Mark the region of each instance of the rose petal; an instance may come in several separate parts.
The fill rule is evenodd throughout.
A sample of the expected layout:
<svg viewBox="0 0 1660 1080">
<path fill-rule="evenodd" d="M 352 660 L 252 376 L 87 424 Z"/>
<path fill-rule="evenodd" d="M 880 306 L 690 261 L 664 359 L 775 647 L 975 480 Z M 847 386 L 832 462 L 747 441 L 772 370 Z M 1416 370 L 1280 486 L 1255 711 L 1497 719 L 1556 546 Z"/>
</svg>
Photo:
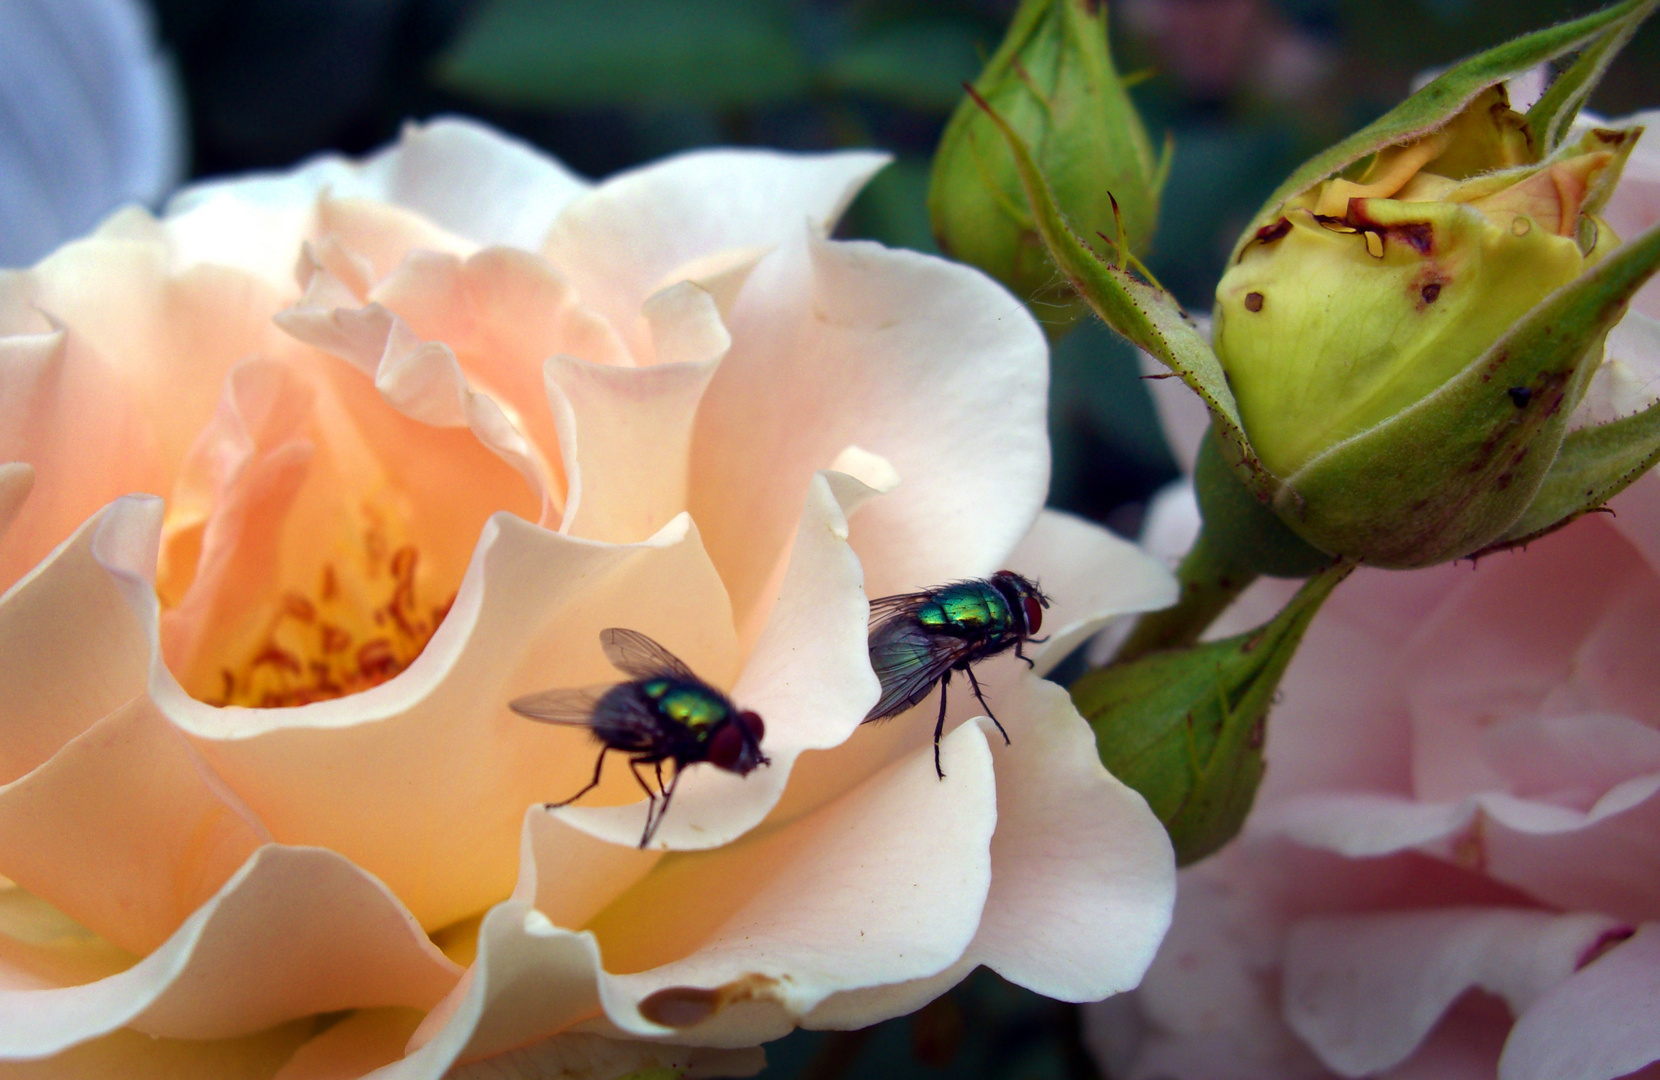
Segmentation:
<svg viewBox="0 0 1660 1080">
<path fill-rule="evenodd" d="M 243 1037 L 211 1040 L 165 1039 L 125 1029 L 71 1047 L 53 1056 L 36 1061 L 10 1061 L 1 1066 L 8 1078 L 19 1080 L 60 1080 L 63 1076 L 84 1080 L 273 1080 L 285 1061 L 314 1027 L 314 1020 L 304 1019 Z"/>
<path fill-rule="evenodd" d="M 653 848 L 679 850 L 702 849 L 726 844 L 761 822 L 779 801 L 797 757 L 805 751 L 840 745 L 854 732 L 880 693 L 870 665 L 867 646 L 868 606 L 863 596 L 861 567 L 847 543 L 849 512 L 875 493 L 849 476 L 826 472 L 811 485 L 780 597 L 732 693 L 737 705 L 760 712 L 767 727 L 762 747 L 772 763 L 744 777 L 712 768 L 688 769 L 676 792 L 672 809 L 651 839 Z M 559 809 L 553 814 L 576 828 L 618 844 L 636 844 L 645 824 L 646 803 L 640 802 L 624 807 Z"/>
<path fill-rule="evenodd" d="M 1415 786 L 1421 798 L 1440 801 L 1508 786 L 1477 745 L 1485 729 L 1496 720 L 1541 709 L 1552 686 L 1569 680 L 1576 650 L 1626 597 L 1658 591 L 1650 571 L 1618 534 L 1594 521 L 1586 528 L 1555 534 L 1532 546 L 1525 556 L 1509 555 L 1469 577 L 1401 654 L 1399 664 L 1413 674 L 1407 699 L 1412 713 Z M 1564 606 L 1559 597 L 1572 595 L 1576 602 Z"/>
<path fill-rule="evenodd" d="M 886 982 L 904 982 L 953 969 L 973 935 L 990 877 L 988 846 L 996 815 L 988 750 L 973 725 L 946 740 L 949 781 L 935 779 L 931 752 L 897 764 L 819 815 L 718 849 L 680 857 L 641 879 L 581 931 L 562 929 L 520 898 L 495 906 L 482 922 L 478 962 L 414 1039 L 407 1077 L 435 1075 L 452 1061 L 485 1058 L 547 1037 L 603 1008 L 607 1021 L 588 1026 L 680 1040 L 693 1045 L 743 1047 L 784 1034 L 791 1024 L 839 991 Z M 560 866 L 538 863 L 527 875 L 555 885 Z M 659 910 L 665 902 L 685 917 L 638 919 L 640 910 Z M 530 838 L 541 826 L 527 818 L 527 854 L 544 854 Z M 865 1010 L 864 1023 L 896 1015 Z M 897 814 L 912 824 L 905 830 L 890 827 Z"/>
<path fill-rule="evenodd" d="M 863 182 L 887 161 L 887 156 L 863 151 L 813 156 L 730 149 L 692 152 L 615 176 L 566 205 L 546 238 L 544 253 L 572 280 L 584 301 L 602 313 L 629 343 L 636 356 L 650 356 L 640 310 L 647 296 L 662 286 L 665 275 L 699 258 L 732 249 L 799 242 L 807 230 L 825 237 Z"/>
<path fill-rule="evenodd" d="M 834 991 L 924 977 L 954 965 L 972 940 L 990 881 L 989 843 L 996 816 L 990 753 L 977 725 L 964 725 L 941 745 L 947 779 L 936 778 L 931 751 L 914 754 L 820 812 L 771 833 L 660 867 L 592 923 L 611 973 L 605 984 L 607 1015 L 625 1030 L 647 1035 L 679 1028 L 679 1037 L 697 1044 L 743 1046 L 780 1035 Z M 642 920 L 639 914 L 673 902 L 683 918 Z M 748 1008 L 722 1006 L 747 998 L 757 1003 Z"/>
<path fill-rule="evenodd" d="M 1516 1015 L 1525 1012 L 1545 991 L 1571 974 L 1586 951 L 1618 923 L 1599 915 L 1558 915 L 1534 911 L 1466 909 L 1349 916 L 1305 920 L 1292 929 L 1285 951 L 1284 1004 L 1286 1020 L 1329 1066 L 1346 1076 L 1364 1076 L 1405 1061 L 1454 1000 L 1476 986 L 1503 997 Z"/>
<path fill-rule="evenodd" d="M 569 796 L 592 774 L 594 746 L 582 730 L 533 723 L 506 710 L 506 701 L 525 692 L 617 681 L 619 677 L 599 649 L 598 630 L 618 624 L 650 634 L 717 686 L 729 684 L 738 661 L 723 590 L 685 516 L 639 546 L 608 545 L 562 537 L 502 513 L 489 521 L 451 611 L 417 661 L 390 682 L 350 697 L 290 709 L 218 710 L 183 697 L 157 672 L 156 699 L 280 840 L 326 844 L 388 883 L 427 928 L 441 927 L 480 911 L 513 889 L 521 820 L 527 805 Z M 619 770 L 593 797 L 597 802 L 637 800 L 634 783 Z"/>
<path fill-rule="evenodd" d="M 1660 1059 L 1660 1032 L 1652 1021 L 1660 1004 L 1660 924 L 1649 923 L 1639 927 L 1635 935 L 1545 992 L 1515 1023 L 1499 1063 L 1499 1076 L 1504 1080 L 1613 1080 Z"/>
<path fill-rule="evenodd" d="M 398 143 L 360 164 L 333 155 L 318 158 L 294 171 L 196 184 L 175 196 L 168 206 L 168 221 L 189 259 L 239 267 L 275 283 L 286 281 L 296 253 L 293 237 L 309 235 L 318 198 L 326 191 L 340 198 L 379 201 L 414 212 L 476 245 L 507 244 L 533 250 L 562 207 L 587 187 L 557 162 L 525 144 L 467 119 L 444 118 L 422 124 L 407 124 Z"/>
<path fill-rule="evenodd" d="M 0 540 L 3 540 L 7 531 L 20 512 L 34 484 L 35 469 L 26 462 L 7 462 L 0 465 Z"/>
<path fill-rule="evenodd" d="M 1096 756 L 1094 735 L 1060 686 L 1028 675 L 997 703 L 1023 719 L 1018 741 L 993 747 L 997 784 L 998 824 L 992 843 L 992 884 L 971 955 L 1013 982 L 1051 998 L 1069 1001 L 1093 1001 L 1137 986 L 1169 926 L 1176 887 L 1174 856 L 1166 833 L 1141 796 L 1110 775 Z"/>
<path fill-rule="evenodd" d="M 343 1018 L 303 1044 L 271 1080 L 357 1080 L 403 1057 L 406 1043 L 422 1019 L 421 1011 L 402 1008 L 361 1009 Z"/>
<path fill-rule="evenodd" d="M 564 402 L 554 415 L 569 417 L 569 431 L 561 431 L 561 446 L 575 448 L 567 466 L 581 477 L 578 497 L 567 501 L 560 531 L 613 542 L 633 542 L 656 531 L 664 522 L 686 509 L 692 432 L 700 402 L 731 341 L 710 294 L 687 282 L 654 295 L 648 305 L 658 362 L 650 367 L 625 367 L 589 363 L 570 356 L 553 356 L 544 367 L 546 393 Z"/>
<path fill-rule="evenodd" d="M 143 623 L 136 619 L 110 574 L 110 563 L 119 561 L 123 547 L 147 546 L 152 566 L 162 507 L 159 500 L 145 497 L 122 498 L 95 515 L 42 564 L 0 597 L 0 669 L 6 688 L 6 723 L 0 729 L 0 779 L 10 782 L 42 764 L 63 745 L 140 692 L 144 688 L 148 648 Z"/>
<path fill-rule="evenodd" d="M 15 470 L 8 486 L 9 526 L 0 538 L 0 589 L 11 586 L 100 506 L 132 490 L 162 490 L 163 464 L 129 381 L 90 345 L 26 307 L 30 301 L 0 277 L 0 354 L 0 458 L 33 470 L 26 504 L 19 499 Z M 16 301 L 19 311 L 6 311 Z"/>
<path fill-rule="evenodd" d="M 120 947 L 142 955 L 158 947 L 270 837 L 229 794 L 147 698 L 138 697 L 76 737 L 38 769 L 0 789 L 0 860 L 14 881 Z"/>
<path fill-rule="evenodd" d="M 1180 588 L 1168 569 L 1137 547 L 1099 526 L 1069 514 L 1044 509 L 1007 561 L 1009 567 L 1036 579 L 1052 601 L 1041 628 L 1049 640 L 1027 646 L 1025 654 L 1034 660 L 1036 674 L 1044 675 L 1107 622 L 1119 616 L 1164 608 L 1176 601 Z"/>
<path fill-rule="evenodd" d="M 955 578 L 985 576 L 1000 567 L 1040 510 L 1048 473 L 1048 449 L 1042 419 L 1047 408 L 1045 339 L 1023 307 L 993 282 L 967 267 L 866 243 L 813 242 L 809 279 L 761 316 L 750 316 L 750 290 L 767 287 L 776 253 L 762 264 L 731 317 L 734 344 L 703 401 L 694 453 L 692 506 L 741 619 L 763 599 L 775 562 L 765 554 L 784 547 L 806 482 L 850 444 L 880 456 L 904 479 L 896 493 L 867 508 L 853 525 L 852 541 L 864 564 L 872 597 L 910 591 Z"/>
<path fill-rule="evenodd" d="M 495 246 L 481 250 L 464 261 L 452 255 L 420 251 L 410 253 L 392 275 L 365 293 L 367 299 L 381 304 L 409 324 L 421 339 L 449 344 L 458 357 L 468 380 L 498 400 L 550 461 L 557 460 L 559 440 L 547 402 L 541 365 L 549 356 L 564 354 L 599 364 L 632 364 L 626 347 L 609 324 L 582 304 L 570 284 L 542 256 Z"/>
<path fill-rule="evenodd" d="M 1510 1026 L 1510 1015 L 1502 1003 L 1478 992 L 1456 1002 L 1408 1060 L 1380 1075 L 1379 1080 L 1492 1080 L 1497 1060 Z"/>
<path fill-rule="evenodd" d="M 258 1031 L 287 1019 L 345 1008 L 396 1005 L 429 1008 L 450 988 L 460 971 L 430 944 L 404 908 L 386 889 L 335 853 L 320 849 L 268 846 L 261 849 L 161 947 L 129 970 L 83 986 L 0 992 L 0 1056 L 41 1057 L 124 1026 L 171 1038 L 224 1038 Z"/>
<path fill-rule="evenodd" d="M 422 341 L 408 325 L 375 302 L 357 309 L 328 305 L 341 297 L 342 291 L 320 267 L 315 269 L 306 297 L 299 304 L 275 316 L 278 324 L 299 340 L 336 355 L 373 377 L 374 385 L 385 400 L 409 418 L 438 428 L 468 428 L 483 446 L 519 473 L 542 507 L 537 518 L 548 521 L 557 492 L 548 461 L 493 399 L 472 390 L 453 350 L 441 343 Z"/>
</svg>

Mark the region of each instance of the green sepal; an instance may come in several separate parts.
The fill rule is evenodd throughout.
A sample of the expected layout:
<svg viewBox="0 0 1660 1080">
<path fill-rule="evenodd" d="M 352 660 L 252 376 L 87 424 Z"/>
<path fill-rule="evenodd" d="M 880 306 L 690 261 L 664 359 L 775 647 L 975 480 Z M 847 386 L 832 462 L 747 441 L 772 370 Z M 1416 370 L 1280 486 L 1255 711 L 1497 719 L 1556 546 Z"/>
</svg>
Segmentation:
<svg viewBox="0 0 1660 1080">
<path fill-rule="evenodd" d="M 1605 424 L 1568 433 L 1532 504 L 1499 541 L 1479 554 L 1526 544 L 1560 528 L 1605 504 L 1660 461 L 1660 402 L 1633 415 Z"/>
<path fill-rule="evenodd" d="M 1105 260 L 1071 228 L 1059 208 L 1045 178 L 1021 136 L 972 87 L 968 91 L 1001 132 L 1010 149 L 1037 229 L 1056 265 L 1076 291 L 1111 328 L 1170 368 L 1206 402 L 1226 459 L 1245 473 L 1247 485 L 1266 502 L 1277 489 L 1277 480 L 1261 465 L 1244 434 L 1236 404 L 1219 361 L 1203 336 L 1170 293 L 1137 277 L 1132 271 L 1133 262 L 1109 239 L 1103 238 L 1115 256 L 1113 263 Z"/>
<path fill-rule="evenodd" d="M 1273 620 L 1253 632 L 1179 651 L 1155 653 L 1085 674 L 1070 689 L 1076 706 L 1095 731 L 1100 759 L 1111 773 L 1142 794 L 1170 834 L 1179 865 L 1186 866 L 1214 852 L 1236 836 L 1250 810 L 1265 767 L 1266 718 L 1283 674 L 1319 606 L 1353 567 L 1344 562 L 1309 580 Z"/>
<path fill-rule="evenodd" d="M 1193 477 L 1197 499 L 1206 532 L 1254 574 L 1282 578 L 1306 578 L 1324 570 L 1336 560 L 1333 555 L 1316 547 L 1288 527 L 1279 515 L 1255 497 L 1244 484 L 1238 472 L 1228 466 L 1216 438 L 1207 433 L 1197 453 Z"/>
<path fill-rule="evenodd" d="M 1621 247 L 1531 310 L 1513 329 L 1439 389 L 1385 421 L 1317 456 L 1287 480 L 1274 504 L 1284 521 L 1317 546 L 1382 567 L 1417 568 L 1469 555 L 1507 534 L 1534 501 L 1563 442 L 1567 421 L 1601 355 L 1604 336 L 1623 315 L 1631 296 L 1660 268 L 1660 229 L 1657 225 Z"/>
<path fill-rule="evenodd" d="M 1607 26 L 1583 49 L 1570 67 L 1558 74 L 1545 92 L 1526 114 L 1529 128 L 1541 155 L 1548 156 L 1560 145 L 1590 94 L 1601 80 L 1609 65 L 1630 40 L 1641 24 L 1655 9 L 1660 0 L 1647 0 L 1638 3 L 1631 13 Z"/>
<path fill-rule="evenodd" d="M 1582 47 L 1602 55 L 1583 68 L 1577 63 L 1562 77 L 1572 76 L 1575 82 L 1563 89 L 1560 99 L 1552 99 L 1538 115 L 1543 126 L 1562 130 L 1591 89 L 1620 45 L 1655 8 L 1659 0 L 1627 0 L 1581 18 L 1529 34 L 1481 53 L 1449 69 L 1368 126 L 1319 153 L 1299 168 L 1273 193 L 1239 239 L 1229 259 L 1230 266 L 1261 227 L 1279 219 L 1286 201 L 1380 149 L 1414 140 L 1443 126 L 1485 89 L 1524 72 L 1538 64 Z M 1555 148 L 1552 144 L 1535 148 L 1541 153 Z M 1533 125 L 1534 111 L 1529 110 L 1529 123 Z"/>
<path fill-rule="evenodd" d="M 1181 592 L 1176 605 L 1143 615 L 1115 654 L 1114 663 L 1126 662 L 1152 652 L 1191 646 L 1238 595 L 1261 575 L 1303 579 L 1330 567 L 1335 558 L 1304 541 L 1245 487 L 1239 474 L 1225 464 L 1217 440 L 1209 432 L 1201 442 L 1194 470 L 1194 484 L 1202 518 L 1200 533 L 1176 570 Z"/>
</svg>

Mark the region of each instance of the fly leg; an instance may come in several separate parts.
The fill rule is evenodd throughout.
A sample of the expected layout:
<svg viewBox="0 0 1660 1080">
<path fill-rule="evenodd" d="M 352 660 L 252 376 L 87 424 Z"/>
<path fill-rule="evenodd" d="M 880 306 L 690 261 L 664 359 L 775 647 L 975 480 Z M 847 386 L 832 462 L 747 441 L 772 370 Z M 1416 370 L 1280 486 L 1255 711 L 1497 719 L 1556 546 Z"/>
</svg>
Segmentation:
<svg viewBox="0 0 1660 1080">
<path fill-rule="evenodd" d="M 934 732 L 934 756 L 937 776 L 941 780 L 945 779 L 940 760 L 940 742 L 946 717 L 947 701 L 947 688 L 951 674 L 951 669 L 947 669 L 940 683 L 940 706 L 937 723 Z"/>
<path fill-rule="evenodd" d="M 1021 660 L 1027 663 L 1030 669 L 1035 669 L 1035 662 L 1024 654 L 1022 650 L 1026 640 L 1030 640 L 1035 643 L 1041 643 L 1048 640 L 1048 638 L 1040 639 L 1028 639 L 1022 638 L 1016 640 L 1014 651 L 1016 657 Z"/>
<path fill-rule="evenodd" d="M 606 747 L 600 751 L 591 781 L 574 795 L 560 802 L 552 802 L 544 804 L 544 809 L 551 809 L 566 806 L 576 801 L 599 784 L 605 758 L 611 747 Z"/>
<path fill-rule="evenodd" d="M 990 709 L 984 698 L 972 668 L 964 668 L 968 677 L 975 695 L 984 709 L 988 717 L 992 719 L 998 730 L 1005 740 L 1006 745 L 1010 745 L 1010 739 L 1005 730 Z"/>
<path fill-rule="evenodd" d="M 645 825 L 639 847 L 644 849 L 655 829 L 655 820 L 658 816 L 657 811 L 658 792 L 653 791 L 649 783 L 638 771 L 638 766 L 651 760 L 645 758 L 631 758 L 629 763 L 631 772 L 648 797 L 648 808 Z"/>
<path fill-rule="evenodd" d="M 681 774 L 678 765 L 673 776 L 662 796 L 662 801 L 657 813 L 655 822 L 649 825 L 646 833 L 642 840 L 641 847 L 644 848 L 666 815 Z"/>
</svg>

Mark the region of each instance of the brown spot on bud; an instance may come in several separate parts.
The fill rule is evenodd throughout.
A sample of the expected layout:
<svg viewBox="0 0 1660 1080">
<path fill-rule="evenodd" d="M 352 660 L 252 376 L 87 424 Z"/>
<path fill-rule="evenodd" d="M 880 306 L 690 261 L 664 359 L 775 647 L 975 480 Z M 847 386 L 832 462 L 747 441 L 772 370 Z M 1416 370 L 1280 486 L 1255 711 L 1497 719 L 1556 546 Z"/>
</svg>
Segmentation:
<svg viewBox="0 0 1660 1080">
<path fill-rule="evenodd" d="M 1252 291 L 1254 292 L 1247 293 L 1244 299 L 1244 305 L 1247 310 L 1253 313 L 1260 312 L 1264 304 L 1264 295 L 1260 292 Z"/>
<path fill-rule="evenodd" d="M 1525 386 L 1510 387 L 1507 394 L 1517 408 L 1524 408 L 1530 403 L 1532 396 L 1532 390 Z"/>
<path fill-rule="evenodd" d="M 1425 305 L 1434 303 L 1439 297 L 1441 290 L 1441 284 L 1432 282 L 1423 286 L 1420 294 Z"/>
</svg>

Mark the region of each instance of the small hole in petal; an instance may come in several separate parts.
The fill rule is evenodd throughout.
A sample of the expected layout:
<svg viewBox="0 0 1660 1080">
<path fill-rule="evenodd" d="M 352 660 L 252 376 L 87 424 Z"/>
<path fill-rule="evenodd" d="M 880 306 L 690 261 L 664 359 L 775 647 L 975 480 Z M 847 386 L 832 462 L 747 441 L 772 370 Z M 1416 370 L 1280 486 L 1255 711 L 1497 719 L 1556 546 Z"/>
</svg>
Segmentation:
<svg viewBox="0 0 1660 1080">
<path fill-rule="evenodd" d="M 1253 291 L 1247 294 L 1244 299 L 1244 304 L 1247 310 L 1254 313 L 1261 311 L 1264 303 L 1264 295 L 1260 292 Z"/>
</svg>

